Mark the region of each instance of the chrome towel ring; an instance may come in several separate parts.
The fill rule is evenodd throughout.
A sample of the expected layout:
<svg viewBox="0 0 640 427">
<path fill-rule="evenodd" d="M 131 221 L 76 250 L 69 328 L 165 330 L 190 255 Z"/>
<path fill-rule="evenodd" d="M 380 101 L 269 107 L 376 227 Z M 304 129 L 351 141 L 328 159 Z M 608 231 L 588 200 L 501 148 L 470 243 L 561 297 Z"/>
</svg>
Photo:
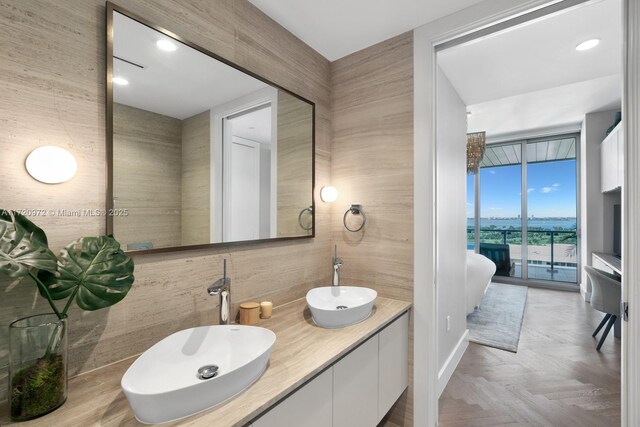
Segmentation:
<svg viewBox="0 0 640 427">
<path fill-rule="evenodd" d="M 352 204 L 348 210 L 344 212 L 343 221 L 344 227 L 351 232 L 357 232 L 363 229 L 366 223 L 366 216 L 362 209 L 362 205 L 358 204 Z M 350 213 L 355 216 L 362 215 L 362 221 L 360 225 L 357 229 L 353 229 L 349 228 L 346 221 L 347 217 Z"/>
<path fill-rule="evenodd" d="M 304 213 L 308 211 L 310 215 L 313 215 L 313 208 L 314 207 L 310 206 L 309 207 L 302 209 L 299 214 L 298 219 L 299 226 L 304 230 L 306 231 L 310 231 L 313 227 L 313 223 L 312 221 L 310 227 L 305 227 L 302 223 L 302 217 Z"/>
</svg>

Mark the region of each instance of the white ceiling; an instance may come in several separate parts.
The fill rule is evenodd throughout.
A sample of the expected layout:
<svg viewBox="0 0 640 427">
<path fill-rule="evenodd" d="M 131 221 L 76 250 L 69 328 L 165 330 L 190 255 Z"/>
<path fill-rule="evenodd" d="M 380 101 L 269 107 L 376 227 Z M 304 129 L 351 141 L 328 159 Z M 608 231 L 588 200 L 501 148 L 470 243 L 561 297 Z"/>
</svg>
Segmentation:
<svg viewBox="0 0 640 427">
<path fill-rule="evenodd" d="M 156 41 L 168 37 L 119 13 L 114 13 L 114 55 L 146 67 L 142 69 L 114 58 L 114 76 L 125 77 L 130 84 L 123 86 L 114 85 L 114 101 L 123 104 L 179 119 L 184 119 L 266 87 L 265 83 L 176 41 L 178 49 L 172 52 L 162 51 L 156 47 Z"/>
<path fill-rule="evenodd" d="M 236 136 L 264 144 L 271 144 L 271 138 L 272 110 L 270 106 L 265 108 L 261 108 L 235 117 L 229 120 L 232 126 L 233 135 Z"/>
<path fill-rule="evenodd" d="M 475 132 L 485 131 L 489 137 L 515 133 L 529 130 L 551 128 L 572 125 L 578 125 L 583 121 L 585 113 L 614 109 L 620 107 L 622 88 L 622 80 L 618 74 L 559 87 L 508 97 L 473 105 L 466 109 L 472 113 L 468 117 L 468 132 Z"/>
<path fill-rule="evenodd" d="M 455 12 L 481 2 L 481 0 L 309 0 L 248 0 L 327 59 L 332 61 Z"/>
<path fill-rule="evenodd" d="M 470 132 L 485 131 L 491 136 L 533 129 L 580 123 L 585 113 L 619 107 L 621 99 L 622 41 L 620 0 L 604 0 L 584 5 L 550 17 L 442 51 L 438 56 L 438 62 L 443 71 L 472 113 L 468 120 Z M 574 47 L 581 42 L 593 38 L 601 38 L 600 44 L 591 50 L 579 52 Z"/>
</svg>

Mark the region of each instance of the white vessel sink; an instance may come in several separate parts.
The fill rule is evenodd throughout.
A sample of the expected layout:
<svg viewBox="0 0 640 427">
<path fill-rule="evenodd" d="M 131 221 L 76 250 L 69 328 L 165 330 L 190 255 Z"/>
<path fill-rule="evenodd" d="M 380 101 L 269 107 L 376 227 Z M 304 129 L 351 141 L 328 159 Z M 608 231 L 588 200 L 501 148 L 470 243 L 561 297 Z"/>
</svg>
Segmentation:
<svg viewBox="0 0 640 427">
<path fill-rule="evenodd" d="M 152 424 L 173 421 L 211 408 L 235 396 L 247 388 L 260 377 L 266 369 L 276 337 L 272 331 L 258 327 L 234 325 L 222 325 L 192 328 L 175 333 L 165 338 L 143 353 L 129 368 L 121 380 L 121 386 L 138 420 L 143 423 Z"/>
<path fill-rule="evenodd" d="M 342 286 L 331 286 L 311 289 L 306 296 L 306 300 L 312 315 L 314 321 L 318 326 L 326 328 L 339 328 L 351 325 L 359 322 L 367 318 L 370 314 L 377 295 L 377 291 L 364 287 Z"/>
</svg>

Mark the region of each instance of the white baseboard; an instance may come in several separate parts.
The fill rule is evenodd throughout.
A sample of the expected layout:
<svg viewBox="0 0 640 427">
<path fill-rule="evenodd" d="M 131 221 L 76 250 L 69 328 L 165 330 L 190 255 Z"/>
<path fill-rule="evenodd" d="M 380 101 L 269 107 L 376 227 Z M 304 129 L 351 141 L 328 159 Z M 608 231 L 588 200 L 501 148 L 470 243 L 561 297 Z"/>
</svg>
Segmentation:
<svg viewBox="0 0 640 427">
<path fill-rule="evenodd" d="M 468 335 L 469 331 L 467 328 L 446 361 L 444 365 L 438 374 L 437 387 L 437 396 L 440 397 L 466 350 L 469 343 Z"/>
<path fill-rule="evenodd" d="M 581 285 L 580 287 L 580 292 L 585 302 L 590 302 L 591 294 L 591 293 L 586 291 Z"/>
</svg>

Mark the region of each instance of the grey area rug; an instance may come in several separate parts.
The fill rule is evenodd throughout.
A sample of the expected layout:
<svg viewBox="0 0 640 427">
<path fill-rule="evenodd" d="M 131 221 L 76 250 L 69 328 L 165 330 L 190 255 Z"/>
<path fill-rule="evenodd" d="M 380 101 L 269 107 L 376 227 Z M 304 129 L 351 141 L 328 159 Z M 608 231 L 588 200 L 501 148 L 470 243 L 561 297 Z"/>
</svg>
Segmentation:
<svg viewBox="0 0 640 427">
<path fill-rule="evenodd" d="M 513 352 L 517 352 L 528 291 L 528 287 L 524 286 L 490 283 L 483 298 L 481 306 L 467 316 L 467 324 L 469 331 L 469 340 L 476 343 Z"/>
</svg>

